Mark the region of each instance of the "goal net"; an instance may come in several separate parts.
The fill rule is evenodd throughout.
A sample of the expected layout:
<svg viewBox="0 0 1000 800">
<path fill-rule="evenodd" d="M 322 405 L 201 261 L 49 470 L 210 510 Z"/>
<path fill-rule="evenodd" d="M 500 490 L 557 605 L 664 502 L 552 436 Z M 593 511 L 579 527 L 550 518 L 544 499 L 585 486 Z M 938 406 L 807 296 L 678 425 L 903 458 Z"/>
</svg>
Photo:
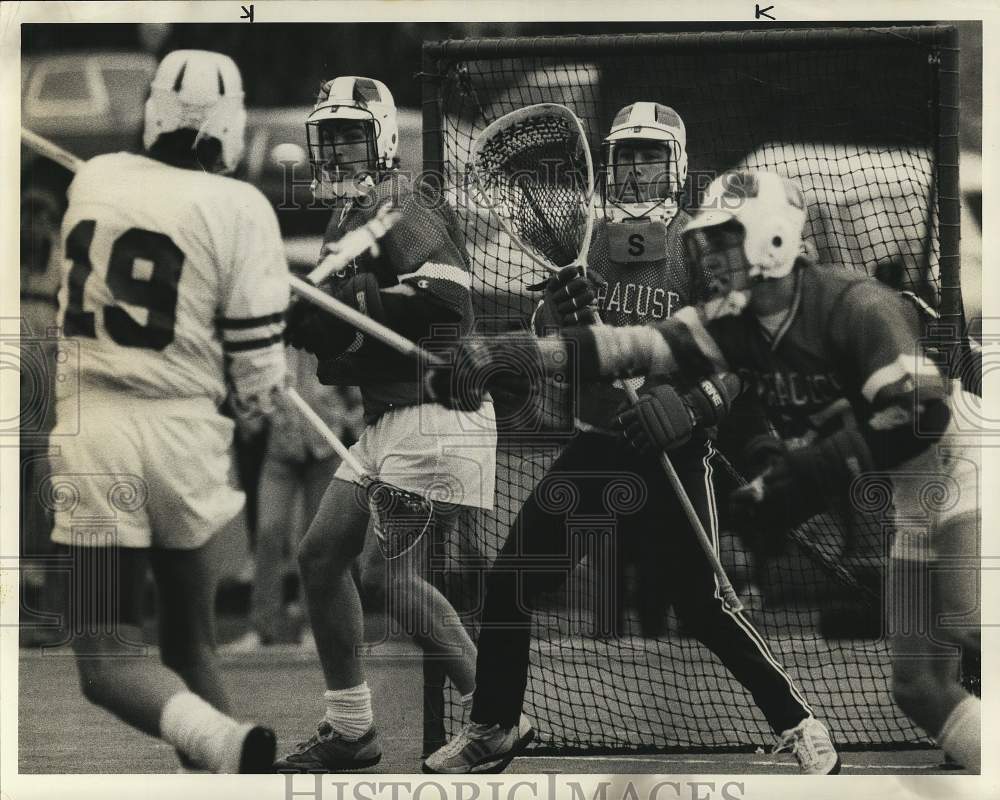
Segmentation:
<svg viewBox="0 0 1000 800">
<path fill-rule="evenodd" d="M 516 108 L 545 101 L 566 104 L 583 120 L 595 156 L 617 110 L 639 99 L 660 102 L 675 108 L 687 124 L 689 167 L 686 204 L 693 208 L 717 172 L 738 167 L 769 168 L 799 180 L 811 205 L 806 234 L 824 263 L 890 276 L 941 311 L 945 322 L 962 318 L 958 279 L 957 39 L 954 29 L 944 26 L 463 40 L 424 45 L 424 177 L 436 181 L 459 217 L 473 264 L 473 288 L 480 331 L 525 326 L 539 296 L 527 288 L 544 277 L 485 208 L 476 207 L 465 172 L 475 137 L 491 122 Z M 772 742 L 772 733 L 750 697 L 707 650 L 684 630 L 663 602 L 661 620 L 635 589 L 645 565 L 628 561 L 609 521 L 574 520 L 570 508 L 566 525 L 584 526 L 582 562 L 561 591 L 546 599 L 536 616 L 525 708 L 538 730 L 538 747 L 553 751 L 752 749 Z M 893 705 L 889 688 L 890 668 L 881 617 L 890 512 L 885 498 L 871 497 L 808 522 L 781 556 L 752 564 L 735 540 L 722 541 L 722 559 L 747 600 L 754 585 L 763 591 L 749 616 L 841 747 L 920 747 L 928 742 Z M 572 433 L 572 411 L 554 402 L 545 418 L 501 427 L 495 511 L 468 515 L 450 540 L 435 543 L 429 566 L 434 581 L 452 601 L 476 637 L 485 575 L 519 509 Z M 434 661 L 425 662 L 425 749 L 432 750 L 463 724 L 463 708 Z"/>
</svg>

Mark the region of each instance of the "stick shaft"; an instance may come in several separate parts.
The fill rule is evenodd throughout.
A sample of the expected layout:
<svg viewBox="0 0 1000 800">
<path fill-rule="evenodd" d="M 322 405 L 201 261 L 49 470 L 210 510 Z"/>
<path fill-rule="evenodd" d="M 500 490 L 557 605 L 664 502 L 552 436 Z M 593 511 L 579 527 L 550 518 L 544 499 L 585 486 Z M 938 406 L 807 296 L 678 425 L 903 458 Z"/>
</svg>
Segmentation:
<svg viewBox="0 0 1000 800">
<path fill-rule="evenodd" d="M 665 452 L 660 452 L 661 466 L 670 484 L 681 504 L 685 514 L 715 575 L 721 597 L 731 610 L 738 613 L 744 609 L 712 543 L 709 539 L 706 531 L 669 457 Z M 621 382 L 632 406 L 638 402 L 637 392 L 624 378 Z"/>
<path fill-rule="evenodd" d="M 365 470 L 357 459 L 352 455 L 347 447 L 333 432 L 317 413 L 294 388 L 289 387 L 284 391 L 287 397 L 298 409 L 306 419 L 337 453 L 341 458 L 345 462 L 361 476 L 366 474 Z"/>
<path fill-rule="evenodd" d="M 333 273 L 344 269 L 358 256 L 377 246 L 378 242 L 399 219 L 401 215 L 387 206 L 382 206 L 375 217 L 357 229 L 348 232 L 332 245 L 332 250 L 308 276 L 308 282 L 318 285 Z"/>
<path fill-rule="evenodd" d="M 36 152 L 56 162 L 75 173 L 84 162 L 74 155 L 47 139 L 22 126 L 21 131 L 21 137 L 24 144 Z"/>
</svg>

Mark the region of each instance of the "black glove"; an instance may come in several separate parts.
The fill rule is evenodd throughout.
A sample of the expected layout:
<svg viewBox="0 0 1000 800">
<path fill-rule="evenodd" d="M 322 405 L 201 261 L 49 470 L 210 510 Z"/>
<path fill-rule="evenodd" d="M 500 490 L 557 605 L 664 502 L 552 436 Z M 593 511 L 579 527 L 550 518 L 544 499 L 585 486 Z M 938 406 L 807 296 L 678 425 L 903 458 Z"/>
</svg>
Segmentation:
<svg viewBox="0 0 1000 800">
<path fill-rule="evenodd" d="M 627 441 L 643 455 L 661 451 L 668 452 L 684 445 L 690 440 L 695 423 L 691 410 L 673 387 L 665 384 L 654 387 L 640 394 L 637 402 L 623 409 L 616 419 L 616 424 L 622 431 Z"/>
<path fill-rule="evenodd" d="M 759 465 L 763 468 L 751 482 L 734 490 L 729 497 L 729 508 L 731 523 L 742 540 L 755 551 L 765 554 L 777 554 L 781 552 L 790 530 L 822 510 L 826 501 L 824 487 L 816 484 L 811 462 L 814 457 L 812 447 L 790 452 L 779 438 L 763 436 L 753 440 L 747 448 L 754 451 L 745 457 L 746 463 Z"/>
<path fill-rule="evenodd" d="M 681 396 L 671 385 L 661 385 L 644 389 L 635 405 L 630 404 L 621 410 L 616 421 L 628 441 L 640 452 L 646 454 L 657 451 L 669 452 L 689 442 L 694 427 L 712 428 L 724 420 L 741 387 L 740 379 L 734 373 L 720 373 L 705 378 Z"/>
<path fill-rule="evenodd" d="M 300 301 L 292 306 L 286 328 L 286 338 L 292 346 L 315 354 L 320 360 L 336 358 L 349 349 L 353 351 L 359 350 L 365 342 L 365 336 L 352 325 L 321 309 Z M 370 318 L 383 324 L 388 323 L 377 279 L 373 273 L 361 273 L 341 281 L 332 294 L 338 300 L 363 313 Z"/>
<path fill-rule="evenodd" d="M 507 334 L 493 337 L 475 337 L 444 350 L 433 348 L 432 352 L 440 358 L 442 363 L 429 366 L 424 373 L 424 386 L 427 400 L 460 410 L 470 411 L 479 408 L 486 392 L 493 391 L 509 397 L 523 397 L 533 393 L 537 394 L 544 376 L 539 348 L 534 337 L 526 334 Z"/>
<path fill-rule="evenodd" d="M 603 279 L 595 273 L 590 272 L 585 276 L 578 265 L 570 265 L 563 268 L 537 289 L 544 285 L 544 300 L 554 311 L 560 325 L 564 327 L 595 324 L 598 319 L 596 309 L 591 306 L 596 298 L 595 287 L 603 284 Z"/>
<path fill-rule="evenodd" d="M 339 356 L 355 341 L 357 334 L 356 329 L 325 311 L 303 300 L 296 300 L 289 306 L 285 330 L 285 340 L 294 347 L 312 353 L 322 360 Z"/>
</svg>

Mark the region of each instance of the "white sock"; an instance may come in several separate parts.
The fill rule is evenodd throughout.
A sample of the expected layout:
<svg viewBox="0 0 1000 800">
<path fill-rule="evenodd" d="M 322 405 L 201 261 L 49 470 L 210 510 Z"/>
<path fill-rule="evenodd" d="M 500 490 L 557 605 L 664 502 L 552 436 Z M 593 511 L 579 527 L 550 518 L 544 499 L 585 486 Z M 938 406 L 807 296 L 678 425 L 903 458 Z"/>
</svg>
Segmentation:
<svg viewBox="0 0 1000 800">
<path fill-rule="evenodd" d="M 373 726 L 373 715 L 370 690 L 366 681 L 357 686 L 342 690 L 325 690 L 324 697 L 326 709 L 325 718 L 339 735 L 348 740 L 357 740 L 366 734 Z"/>
<path fill-rule="evenodd" d="M 979 698 L 969 695 L 956 705 L 943 725 L 940 733 L 936 738 L 942 749 L 966 769 L 977 773 L 981 772 L 981 702 Z"/>
<path fill-rule="evenodd" d="M 243 740 L 251 726 L 237 722 L 211 705 L 201 697 L 189 691 L 182 691 L 172 696 L 164 706 L 160 721 L 161 737 L 192 760 L 216 773 L 238 773 Z"/>
</svg>

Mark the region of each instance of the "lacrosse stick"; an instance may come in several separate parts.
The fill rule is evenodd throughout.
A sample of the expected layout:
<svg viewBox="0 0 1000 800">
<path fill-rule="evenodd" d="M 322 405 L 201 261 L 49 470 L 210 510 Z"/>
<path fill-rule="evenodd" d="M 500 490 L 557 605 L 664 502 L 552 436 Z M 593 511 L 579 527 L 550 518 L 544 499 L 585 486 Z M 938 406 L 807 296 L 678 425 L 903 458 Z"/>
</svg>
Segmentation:
<svg viewBox="0 0 1000 800">
<path fill-rule="evenodd" d="M 571 110 L 561 104 L 543 103 L 518 109 L 494 121 L 483 130 L 473 145 L 468 171 L 479 196 L 496 215 L 503 228 L 535 264 L 553 273 L 568 265 L 578 264 L 584 274 L 594 222 L 594 169 L 586 133 L 581 122 Z M 661 452 L 660 460 L 667 479 L 679 500 L 715 575 L 720 595 L 728 608 L 734 612 L 742 611 L 742 605 L 668 456 Z M 635 387 L 626 380 L 622 385 L 632 405 L 639 401 Z"/>
<path fill-rule="evenodd" d="M 398 558 L 414 547 L 429 527 L 433 512 L 432 501 L 367 475 L 363 467 L 316 413 L 293 388 L 287 388 L 285 394 L 309 422 L 358 474 L 374 519 L 376 536 L 383 553 L 389 559 Z M 408 340 L 326 294 L 307 281 L 291 276 L 292 291 L 405 354 L 417 356 L 433 363 L 434 358 Z M 333 250 L 309 277 L 311 281 L 319 282 L 372 248 L 398 218 L 398 213 L 384 207 L 372 221 L 339 239 Z M 43 137 L 22 126 L 21 137 L 26 146 L 75 173 L 85 162 Z"/>
<path fill-rule="evenodd" d="M 316 412 L 294 388 L 287 387 L 284 394 L 304 417 L 344 461 L 357 473 L 373 518 L 376 537 L 385 559 L 396 559 L 406 554 L 418 543 L 430 526 L 434 510 L 433 501 L 418 494 L 400 488 L 371 476 Z"/>
<path fill-rule="evenodd" d="M 392 208 L 388 202 L 379 208 L 375 217 L 356 229 L 346 233 L 334 243 L 328 243 L 330 251 L 313 271 L 306 277 L 309 282 L 317 286 L 333 273 L 345 269 L 355 257 L 369 251 L 374 255 L 378 254 L 378 242 L 400 218 L 400 213 Z"/>
</svg>

